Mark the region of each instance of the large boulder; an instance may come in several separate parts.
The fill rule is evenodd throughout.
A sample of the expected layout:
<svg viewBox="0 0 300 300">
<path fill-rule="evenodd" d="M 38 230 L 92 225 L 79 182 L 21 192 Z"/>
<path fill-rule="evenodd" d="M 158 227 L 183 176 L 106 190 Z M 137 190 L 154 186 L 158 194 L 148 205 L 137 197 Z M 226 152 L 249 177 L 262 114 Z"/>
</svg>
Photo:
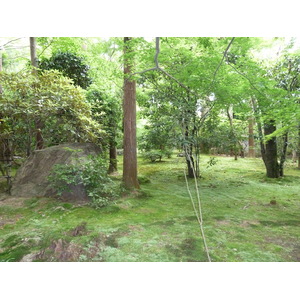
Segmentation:
<svg viewBox="0 0 300 300">
<path fill-rule="evenodd" d="M 77 159 L 84 160 L 90 155 L 98 155 L 101 153 L 101 149 L 97 145 L 90 143 L 68 143 L 39 150 L 35 150 L 33 153 L 18 170 L 12 185 L 11 194 L 16 197 L 56 197 L 56 191 L 51 186 L 48 178 L 54 165 L 59 164 L 72 164 L 76 163 Z M 70 192 L 63 192 L 60 198 L 65 201 L 78 202 L 87 202 L 89 199 L 83 186 L 84 185 L 78 185 L 74 186 L 70 186 Z"/>
</svg>

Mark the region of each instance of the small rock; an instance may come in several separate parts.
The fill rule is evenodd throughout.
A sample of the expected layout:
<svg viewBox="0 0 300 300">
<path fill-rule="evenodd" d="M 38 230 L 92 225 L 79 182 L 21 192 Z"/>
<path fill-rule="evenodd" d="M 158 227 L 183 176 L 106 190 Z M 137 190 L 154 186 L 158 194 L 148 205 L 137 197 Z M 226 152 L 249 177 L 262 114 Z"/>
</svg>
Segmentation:
<svg viewBox="0 0 300 300">
<path fill-rule="evenodd" d="M 31 253 L 26 255 L 19 261 L 22 262 L 32 262 L 35 258 L 36 260 L 37 254 L 37 253 Z"/>
</svg>

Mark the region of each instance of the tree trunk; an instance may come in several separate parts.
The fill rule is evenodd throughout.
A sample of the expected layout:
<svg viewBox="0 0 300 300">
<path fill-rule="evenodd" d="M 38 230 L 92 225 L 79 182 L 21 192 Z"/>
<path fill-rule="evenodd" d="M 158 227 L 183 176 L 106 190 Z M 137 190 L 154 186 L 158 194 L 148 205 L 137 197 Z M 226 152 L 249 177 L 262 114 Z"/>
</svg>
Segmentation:
<svg viewBox="0 0 300 300">
<path fill-rule="evenodd" d="M 274 137 L 270 139 L 265 143 L 265 154 L 264 161 L 266 168 L 267 173 L 267 177 L 272 178 L 278 178 L 280 177 L 279 166 L 277 156 L 277 144 L 276 137 Z M 272 120 L 268 122 L 270 123 L 264 125 L 264 135 L 266 136 L 272 134 L 276 129 L 275 121 L 273 120 Z"/>
<path fill-rule="evenodd" d="M 230 125 L 230 131 L 231 137 L 233 140 L 233 146 L 231 149 L 230 153 L 231 157 L 232 155 L 234 156 L 234 160 L 236 160 L 238 159 L 238 155 L 239 143 L 237 142 L 237 138 L 235 132 L 234 133 L 233 118 L 233 107 L 231 104 L 231 106 L 226 109 L 228 110 L 226 110 Z"/>
<path fill-rule="evenodd" d="M 33 67 L 32 72 L 33 74 L 37 74 L 38 63 L 37 59 L 36 48 L 36 38 L 34 37 L 30 37 L 30 50 L 31 60 L 31 64 Z M 38 117 L 35 121 L 36 133 L 36 149 L 40 150 L 43 149 L 44 145 L 44 142 L 42 134 L 43 123 Z"/>
<path fill-rule="evenodd" d="M 279 174 L 281 177 L 284 176 L 284 165 L 286 158 L 287 149 L 288 143 L 288 132 L 286 132 L 283 137 L 283 147 L 280 159 L 279 168 Z"/>
<path fill-rule="evenodd" d="M 38 64 L 36 50 L 36 38 L 34 37 L 30 37 L 30 50 L 31 60 L 31 64 L 34 68 L 33 67 L 32 71 L 35 75 L 37 72 Z"/>
<path fill-rule="evenodd" d="M 192 155 L 188 154 L 187 162 L 188 172 L 188 177 L 191 178 L 195 178 L 194 174 L 195 170 L 194 164 L 194 160 Z"/>
<path fill-rule="evenodd" d="M 295 163 L 297 162 L 297 151 L 296 150 L 292 150 L 292 162 Z"/>
<path fill-rule="evenodd" d="M 248 121 L 249 135 L 248 141 L 249 147 L 248 156 L 252 158 L 255 158 L 255 150 L 254 133 L 254 118 L 252 117 L 250 117 Z"/>
<path fill-rule="evenodd" d="M 189 141 L 189 129 L 187 123 L 185 122 L 186 123 L 185 128 L 185 134 L 186 144 L 184 147 L 184 151 L 186 159 L 187 166 L 188 172 L 188 176 L 189 178 L 193 178 L 197 177 L 196 171 L 195 164 L 193 156 L 193 150 L 192 145 Z"/>
<path fill-rule="evenodd" d="M 136 82 L 127 77 L 131 74 L 132 63 L 132 59 L 127 56 L 131 51 L 129 44 L 131 39 L 132 38 L 126 37 L 124 39 L 124 87 L 123 110 L 124 134 L 123 145 L 124 149 L 123 156 L 123 181 L 126 188 L 131 190 L 140 188 L 137 176 L 137 153 L 136 130 Z"/>
<path fill-rule="evenodd" d="M 109 144 L 109 165 L 108 174 L 109 174 L 113 173 L 117 171 L 117 150 L 115 144 L 115 142 L 111 140 Z"/>
<path fill-rule="evenodd" d="M 267 177 L 272 178 L 279 178 L 280 174 L 279 173 L 279 166 L 277 158 L 277 147 L 276 136 L 264 143 L 263 135 L 266 136 L 275 132 L 276 128 L 275 121 L 271 119 L 268 124 L 266 122 L 264 125 L 264 134 L 262 128 L 262 124 L 259 117 L 260 113 L 256 102 L 254 98 L 251 99 L 253 110 L 256 116 L 258 116 L 257 121 L 258 134 L 259 138 L 262 158 L 264 162 L 266 169 Z"/>
</svg>

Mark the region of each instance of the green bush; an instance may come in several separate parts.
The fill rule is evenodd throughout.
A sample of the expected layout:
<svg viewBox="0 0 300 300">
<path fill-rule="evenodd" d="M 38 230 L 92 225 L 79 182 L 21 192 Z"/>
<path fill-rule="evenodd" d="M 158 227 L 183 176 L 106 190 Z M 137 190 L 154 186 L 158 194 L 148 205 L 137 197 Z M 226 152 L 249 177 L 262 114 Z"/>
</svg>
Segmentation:
<svg viewBox="0 0 300 300">
<path fill-rule="evenodd" d="M 147 151 L 142 154 L 143 159 L 148 160 L 150 160 L 152 162 L 161 161 L 163 157 L 171 158 L 172 152 L 171 150 L 150 150 L 152 151 Z"/>
<path fill-rule="evenodd" d="M 142 155 L 143 159 L 147 160 L 151 160 L 149 161 L 154 162 L 158 160 L 158 161 L 162 161 L 161 160 L 163 156 L 163 155 L 162 151 L 158 150 L 151 150 L 153 151 L 148 151 L 143 153 Z"/>
<path fill-rule="evenodd" d="M 98 208 L 106 206 L 111 200 L 117 196 L 117 185 L 108 177 L 107 173 L 106 162 L 102 157 L 89 157 L 88 162 L 81 162 L 78 160 L 76 164 L 70 165 L 57 164 L 52 168 L 52 173 L 48 178 L 58 195 L 62 195 L 63 191 L 69 191 L 71 185 L 77 185 L 82 184 L 85 188 L 91 200 L 91 206 Z"/>
</svg>

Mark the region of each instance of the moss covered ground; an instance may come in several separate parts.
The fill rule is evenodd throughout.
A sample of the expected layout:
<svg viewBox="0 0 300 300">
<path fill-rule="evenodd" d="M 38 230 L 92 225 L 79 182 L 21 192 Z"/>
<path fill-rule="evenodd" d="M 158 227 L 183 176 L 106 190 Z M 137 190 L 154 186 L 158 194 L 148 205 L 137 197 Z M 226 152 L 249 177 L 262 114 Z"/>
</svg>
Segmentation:
<svg viewBox="0 0 300 300">
<path fill-rule="evenodd" d="M 59 261 L 152 262 L 156 261 L 165 262 L 202 262 L 207 261 L 199 228 L 187 190 L 183 172 L 185 165 L 184 158 L 174 157 L 159 163 L 150 163 L 140 160 L 139 165 L 142 192 L 138 195 L 124 196 L 103 209 L 95 209 L 88 206 L 78 206 L 52 199 L 38 198 L 29 199 L 9 198 L 0 202 L 0 261 Z M 291 162 L 287 162 L 286 175 L 283 179 L 267 179 L 261 159 L 240 159 L 236 161 L 231 157 L 217 157 L 217 163 L 209 168 L 209 156 L 201 156 L 201 170 L 202 176 L 198 181 L 202 204 L 205 234 L 212 261 L 219 262 L 237 262 L 300 261 L 300 171 Z M 122 176 L 115 176 L 114 180 L 120 181 Z M 193 179 L 188 181 L 193 188 Z"/>
</svg>

